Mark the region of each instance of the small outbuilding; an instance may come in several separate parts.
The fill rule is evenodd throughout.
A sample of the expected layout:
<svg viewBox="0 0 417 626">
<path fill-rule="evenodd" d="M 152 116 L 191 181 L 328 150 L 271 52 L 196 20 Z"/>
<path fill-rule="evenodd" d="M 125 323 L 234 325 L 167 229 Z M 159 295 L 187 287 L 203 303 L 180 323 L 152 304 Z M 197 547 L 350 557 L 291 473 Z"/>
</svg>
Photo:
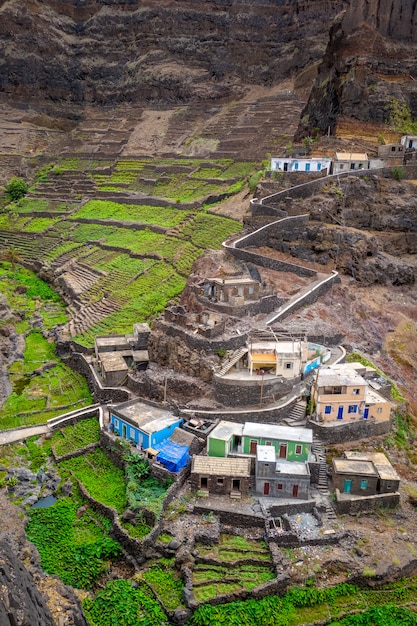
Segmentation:
<svg viewBox="0 0 417 626">
<path fill-rule="evenodd" d="M 271 446 L 258 446 L 257 450 L 255 471 L 256 487 L 256 491 L 259 495 L 287 499 L 295 498 L 308 500 L 310 487 L 310 471 L 307 463 L 283 460 L 276 457 L 275 449 Z"/>
<path fill-rule="evenodd" d="M 208 494 L 227 495 L 238 498 L 249 493 L 251 478 L 251 462 L 249 458 L 223 458 L 204 456 L 194 456 L 192 461 L 191 472 L 191 485 L 194 490 L 200 490 Z"/>
<path fill-rule="evenodd" d="M 335 174 L 351 170 L 351 171 L 355 170 L 368 169 L 369 165 L 369 161 L 367 153 L 345 152 L 337 152 L 334 159 L 333 168 L 333 173 Z"/>
</svg>

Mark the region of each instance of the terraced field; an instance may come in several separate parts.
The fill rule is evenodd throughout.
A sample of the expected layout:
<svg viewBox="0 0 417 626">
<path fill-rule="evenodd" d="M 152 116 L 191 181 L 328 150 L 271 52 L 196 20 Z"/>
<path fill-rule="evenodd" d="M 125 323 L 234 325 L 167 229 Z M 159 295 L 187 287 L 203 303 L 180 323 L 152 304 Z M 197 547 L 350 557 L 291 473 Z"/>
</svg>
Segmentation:
<svg viewBox="0 0 417 626">
<path fill-rule="evenodd" d="M 256 165 L 251 162 L 235 162 L 228 158 L 209 161 L 198 159 L 137 159 L 105 161 L 69 157 L 57 163 L 44 165 L 38 173 L 35 183 L 26 197 L 8 206 L 0 217 L 0 252 L 15 251 L 23 261 L 43 265 L 53 277 L 54 284 L 69 305 L 70 320 L 62 330 L 63 335 L 72 337 L 84 345 L 92 346 L 97 333 L 130 333 L 134 323 L 151 319 L 163 310 L 169 301 L 178 297 L 184 288 L 194 262 L 208 248 L 219 248 L 224 239 L 241 229 L 241 223 L 209 212 L 207 201 L 232 195 L 244 185 Z"/>
</svg>

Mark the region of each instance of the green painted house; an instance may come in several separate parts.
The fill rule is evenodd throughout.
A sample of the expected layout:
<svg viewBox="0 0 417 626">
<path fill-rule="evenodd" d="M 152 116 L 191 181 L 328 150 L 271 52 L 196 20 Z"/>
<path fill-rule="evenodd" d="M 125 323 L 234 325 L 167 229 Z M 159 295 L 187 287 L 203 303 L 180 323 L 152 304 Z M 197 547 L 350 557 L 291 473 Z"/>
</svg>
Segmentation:
<svg viewBox="0 0 417 626">
<path fill-rule="evenodd" d="M 226 457 L 231 454 L 239 454 L 256 456 L 257 445 L 264 445 L 274 447 L 277 458 L 290 461 L 307 462 L 310 458 L 313 435 L 312 430 L 306 428 L 292 427 L 275 424 L 262 424 L 249 422 L 242 424 L 220 421 L 207 438 L 207 448 L 209 456 Z"/>
</svg>

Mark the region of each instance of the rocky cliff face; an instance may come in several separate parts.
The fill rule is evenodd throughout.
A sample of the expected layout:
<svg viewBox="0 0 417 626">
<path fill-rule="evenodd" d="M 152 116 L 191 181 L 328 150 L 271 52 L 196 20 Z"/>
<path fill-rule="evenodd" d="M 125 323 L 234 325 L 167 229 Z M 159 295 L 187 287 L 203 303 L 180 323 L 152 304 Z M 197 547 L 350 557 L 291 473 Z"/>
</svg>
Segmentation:
<svg viewBox="0 0 417 626">
<path fill-rule="evenodd" d="M 355 0 L 345 15 L 336 20 L 331 29 L 329 42 L 307 105 L 303 112 L 299 135 L 316 128 L 326 132 L 329 128 L 334 129 L 339 118 L 351 118 L 365 122 L 384 123 L 389 121 L 391 113 L 390 101 L 394 99 L 407 104 L 413 116 L 417 116 L 417 17 L 415 4 L 409 0 L 381 2 L 373 1 Z"/>
<path fill-rule="evenodd" d="M 181 102 L 227 98 L 244 93 L 243 84 L 269 85 L 321 59 L 327 42 L 329 22 L 346 4 L 345 0 L 294 1 L 250 0 L 71 0 L 64 2 L 53 0 L 0 0 L 0 93 L 24 101 L 45 101 L 104 104 L 137 101 Z"/>
</svg>

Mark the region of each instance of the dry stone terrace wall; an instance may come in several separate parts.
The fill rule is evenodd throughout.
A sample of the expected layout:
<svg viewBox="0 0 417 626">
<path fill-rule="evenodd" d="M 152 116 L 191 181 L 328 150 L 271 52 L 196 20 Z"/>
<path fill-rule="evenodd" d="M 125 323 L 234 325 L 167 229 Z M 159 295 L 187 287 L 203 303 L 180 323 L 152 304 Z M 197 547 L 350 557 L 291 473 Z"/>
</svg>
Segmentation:
<svg viewBox="0 0 417 626">
<path fill-rule="evenodd" d="M 388 434 L 392 426 L 392 419 L 381 422 L 375 421 L 371 419 L 363 420 L 353 422 L 347 422 L 343 424 L 338 424 L 326 425 L 310 420 L 308 426 L 312 428 L 314 435 L 324 443 L 338 444 Z"/>
<path fill-rule="evenodd" d="M 297 403 L 298 399 L 295 395 L 289 401 L 281 406 L 263 409 L 254 407 L 251 409 L 234 411 L 224 408 L 211 411 L 203 411 L 196 409 L 180 410 L 180 415 L 186 419 L 193 418 L 203 420 L 225 420 L 240 423 L 244 423 L 248 421 L 259 423 L 278 423 L 283 419 L 288 416 L 293 406 Z M 190 430 L 188 432 L 195 432 Z"/>
<path fill-rule="evenodd" d="M 288 380 L 281 377 L 274 377 L 270 379 L 266 376 L 263 377 L 263 382 L 259 375 L 252 380 L 242 380 L 238 381 L 215 375 L 213 379 L 216 400 L 226 406 L 255 406 L 260 403 L 260 395 L 262 386 L 262 395 L 264 403 L 280 398 L 291 392 L 294 383 L 299 382 L 299 378 Z"/>
</svg>

